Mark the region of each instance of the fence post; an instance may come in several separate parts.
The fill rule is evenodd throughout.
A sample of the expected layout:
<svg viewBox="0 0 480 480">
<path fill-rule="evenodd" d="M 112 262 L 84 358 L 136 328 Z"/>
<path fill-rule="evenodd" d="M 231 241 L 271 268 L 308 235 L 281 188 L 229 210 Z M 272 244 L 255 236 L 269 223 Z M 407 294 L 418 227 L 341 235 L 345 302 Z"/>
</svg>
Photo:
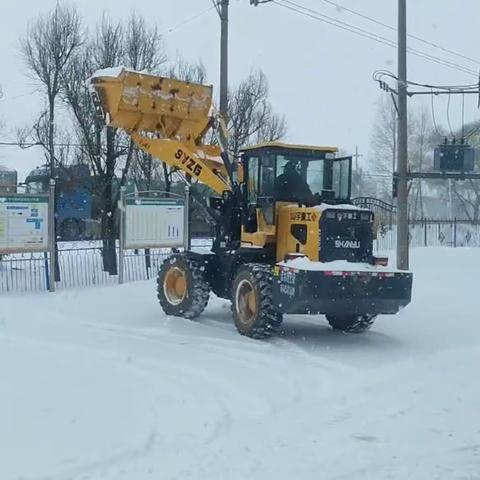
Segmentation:
<svg viewBox="0 0 480 480">
<path fill-rule="evenodd" d="M 125 234 L 125 216 L 126 212 L 125 197 L 125 186 L 120 187 L 120 194 L 119 207 L 120 211 L 119 246 L 119 270 L 118 274 L 119 284 L 124 284 L 124 256 Z"/>
<path fill-rule="evenodd" d="M 424 218 L 424 223 L 423 221 L 424 227 L 424 247 L 426 247 L 428 246 L 427 233 L 427 220 L 428 219 Z"/>
<path fill-rule="evenodd" d="M 55 235 L 56 235 L 55 228 L 55 179 L 50 179 L 49 186 L 49 193 L 48 216 L 48 247 L 50 259 L 50 271 L 49 292 L 55 292 L 55 286 L 56 276 L 55 274 L 57 266 L 56 263 L 56 255 L 55 246 L 56 242 Z"/>
<path fill-rule="evenodd" d="M 457 220 L 455 216 L 454 221 L 454 225 L 453 223 L 454 231 L 454 237 L 453 241 L 454 247 L 455 249 L 457 242 Z"/>
<path fill-rule="evenodd" d="M 190 241 L 189 222 L 190 214 L 189 209 L 190 211 L 190 190 L 189 186 L 185 186 L 185 190 L 184 213 L 184 246 L 185 250 L 189 250 L 191 246 Z"/>
</svg>

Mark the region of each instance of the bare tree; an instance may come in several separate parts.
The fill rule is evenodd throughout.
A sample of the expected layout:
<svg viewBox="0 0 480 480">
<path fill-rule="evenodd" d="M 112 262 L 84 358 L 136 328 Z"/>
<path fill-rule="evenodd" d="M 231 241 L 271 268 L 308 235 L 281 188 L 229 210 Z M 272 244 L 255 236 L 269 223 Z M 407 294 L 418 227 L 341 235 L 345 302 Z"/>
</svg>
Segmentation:
<svg viewBox="0 0 480 480">
<path fill-rule="evenodd" d="M 115 239 L 117 230 L 116 225 L 117 201 L 119 197 L 119 187 L 125 184 L 133 160 L 138 154 L 130 137 L 123 132 L 111 127 L 104 128 L 97 120 L 89 92 L 85 87 L 85 80 L 99 69 L 123 65 L 138 70 L 157 71 L 165 58 L 161 38 L 155 27 L 149 28 L 141 17 L 132 14 L 125 26 L 104 15 L 97 27 L 93 38 L 74 56 L 69 64 L 69 69 L 63 77 L 62 95 L 74 120 L 75 135 L 82 146 L 82 155 L 89 161 L 92 171 L 98 179 L 98 187 L 101 207 L 104 268 L 112 274 L 116 273 Z"/>
<path fill-rule="evenodd" d="M 235 154 L 245 145 L 256 142 L 277 140 L 285 136 L 287 128 L 285 119 L 274 112 L 268 97 L 269 93 L 268 84 L 265 74 L 260 70 L 255 70 L 231 92 L 228 100 L 228 114 L 229 146 L 231 151 Z"/>
<path fill-rule="evenodd" d="M 459 201 L 462 209 L 467 218 L 470 220 L 478 222 L 480 219 L 480 186 L 478 180 L 471 180 L 453 182 L 452 185 L 455 195 Z"/>
<path fill-rule="evenodd" d="M 149 26 L 146 22 L 144 18 L 133 12 L 130 16 L 126 26 L 125 53 L 125 59 L 124 63 L 134 70 L 141 71 L 146 71 L 150 73 L 159 73 L 162 66 L 167 60 L 163 40 L 156 26 Z M 139 183 L 144 184 L 147 190 L 151 187 L 152 180 L 157 176 L 159 164 L 154 160 L 151 155 L 138 149 L 130 139 L 130 149 L 131 155 L 129 155 L 123 169 L 121 182 L 122 186 L 126 180 L 126 176 L 132 167 L 134 179 Z"/>
<path fill-rule="evenodd" d="M 55 158 L 55 116 L 56 102 L 61 86 L 61 77 L 71 57 L 82 44 L 81 22 L 78 12 L 74 6 L 57 3 L 53 10 L 29 24 L 26 37 L 21 41 L 21 50 L 33 78 L 42 84 L 46 94 L 48 118 L 48 140 L 45 145 L 48 152 L 50 175 L 54 178 Z"/>
<path fill-rule="evenodd" d="M 430 115 L 424 108 L 420 110 L 412 113 L 410 120 L 409 149 L 409 162 L 410 170 L 415 171 L 431 170 L 433 163 L 433 136 L 434 134 Z M 424 186 L 428 181 L 419 179 L 409 182 L 409 192 L 411 197 L 410 208 L 412 218 L 416 219 L 425 217 L 424 195 Z"/>
<path fill-rule="evenodd" d="M 163 169 L 164 162 L 154 158 L 149 154 L 139 149 L 135 149 L 134 154 L 134 160 L 131 167 L 129 177 L 133 179 L 137 187 L 142 190 L 150 190 L 155 184 L 157 189 L 164 189 L 166 188 Z"/>
<path fill-rule="evenodd" d="M 190 63 L 182 58 L 178 56 L 176 60 L 173 65 L 171 65 L 167 71 L 167 76 L 169 77 L 188 82 L 193 83 L 205 84 L 207 78 L 207 74 L 206 69 L 202 62 L 198 61 L 197 63 Z"/>
<path fill-rule="evenodd" d="M 4 95 L 3 92 L 1 85 L 0 86 L 0 100 L 2 100 Z M 4 124 L 1 118 L 0 119 L 0 130 L 1 132 L 4 126 Z"/>
<path fill-rule="evenodd" d="M 141 71 L 145 70 L 151 73 L 158 73 L 160 67 L 165 63 L 167 59 L 162 37 L 159 32 L 157 27 L 148 25 L 144 18 L 140 16 L 136 13 L 132 12 L 127 22 L 125 30 L 125 47 L 124 60 L 126 65 L 134 70 Z"/>
<path fill-rule="evenodd" d="M 379 178 L 379 196 L 385 199 L 391 199 L 392 178 L 396 165 L 396 151 L 397 147 L 396 138 L 396 119 L 397 115 L 395 107 L 389 98 L 382 96 L 377 105 L 377 110 L 370 142 L 371 160 L 375 174 L 381 175 L 385 178 Z"/>
<path fill-rule="evenodd" d="M 54 9 L 45 15 L 39 17 L 28 25 L 26 37 L 21 40 L 21 51 L 32 78 L 43 86 L 47 105 L 47 116 L 40 115 L 37 125 L 38 134 L 46 128 L 46 138 L 41 142 L 48 154 L 48 161 L 51 179 L 55 177 L 55 166 L 57 159 L 55 150 L 56 116 L 56 102 L 61 88 L 61 77 L 70 58 L 82 44 L 81 21 L 78 13 L 75 7 L 57 3 Z M 54 274 L 56 280 L 60 280 L 60 274 L 57 261 L 57 269 Z M 55 252 L 58 247 L 55 243 Z"/>
<path fill-rule="evenodd" d="M 377 112 L 373 127 L 370 144 L 371 164 L 374 172 L 377 176 L 378 195 L 388 201 L 392 201 L 392 185 L 393 175 L 396 171 L 397 139 L 397 113 L 395 105 L 390 98 L 382 96 L 377 104 Z M 424 110 L 410 110 L 408 126 L 408 153 L 410 170 L 416 170 L 423 165 L 428 150 L 431 146 L 432 127 L 427 114 Z M 408 188 L 410 194 L 414 184 L 410 181 Z M 417 186 L 416 193 L 422 188 Z"/>
<path fill-rule="evenodd" d="M 476 221 L 480 221 L 480 180 L 469 180 L 452 182 L 452 188 L 456 198 L 460 204 L 461 209 L 463 213 L 469 220 Z M 480 148 L 480 122 L 476 121 L 464 127 L 465 132 L 467 132 L 467 136 L 466 141 L 472 146 L 476 148 Z M 480 156 L 477 155 L 475 162 L 475 169 L 480 169 Z M 457 138 L 462 138 L 462 132 L 457 132 L 456 134 Z"/>
</svg>

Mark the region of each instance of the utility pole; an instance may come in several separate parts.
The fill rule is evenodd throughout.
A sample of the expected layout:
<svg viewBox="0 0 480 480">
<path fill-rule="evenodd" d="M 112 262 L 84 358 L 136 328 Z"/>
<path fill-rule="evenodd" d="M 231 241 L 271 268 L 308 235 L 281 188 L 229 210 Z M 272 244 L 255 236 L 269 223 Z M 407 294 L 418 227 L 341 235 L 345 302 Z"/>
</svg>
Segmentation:
<svg viewBox="0 0 480 480">
<path fill-rule="evenodd" d="M 397 157 L 398 167 L 397 172 L 398 186 L 397 209 L 397 268 L 401 270 L 408 270 L 409 266 L 408 216 L 408 191 L 407 180 L 408 158 L 407 115 L 407 39 L 406 16 L 406 0 L 398 0 L 398 146 L 398 153 Z"/>
<path fill-rule="evenodd" d="M 227 114 L 228 90 L 228 32 L 229 12 L 229 0 L 220 0 L 220 9 L 219 13 L 221 22 L 221 48 L 220 71 L 220 113 L 226 123 L 228 121 Z"/>
<path fill-rule="evenodd" d="M 355 159 L 354 171 L 355 173 L 354 178 L 354 182 L 355 196 L 360 196 L 361 184 L 361 174 L 360 174 L 358 162 L 359 158 L 363 156 L 362 154 L 359 154 L 359 150 L 357 145 L 355 149 L 355 153 L 353 156 Z"/>
<path fill-rule="evenodd" d="M 355 150 L 355 154 L 353 155 L 355 159 L 355 171 L 357 175 L 358 173 L 358 159 L 364 155 L 360 154 L 359 153 L 358 146 L 356 146 Z"/>
</svg>

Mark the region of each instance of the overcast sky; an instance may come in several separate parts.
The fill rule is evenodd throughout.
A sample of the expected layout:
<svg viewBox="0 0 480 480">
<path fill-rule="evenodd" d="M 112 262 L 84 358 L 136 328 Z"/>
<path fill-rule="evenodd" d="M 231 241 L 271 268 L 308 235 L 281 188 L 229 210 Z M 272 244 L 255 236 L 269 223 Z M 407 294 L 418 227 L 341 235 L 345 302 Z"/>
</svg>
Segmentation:
<svg viewBox="0 0 480 480">
<path fill-rule="evenodd" d="M 276 110 L 285 115 L 288 123 L 288 141 L 296 143 L 335 145 L 353 154 L 357 145 L 364 156 L 361 161 L 367 161 L 376 103 L 382 93 L 371 79 L 372 71 L 382 68 L 396 71 L 396 53 L 395 49 L 285 9 L 274 3 L 253 7 L 249 5 L 249 0 L 231 0 L 230 18 L 230 84 L 234 84 L 246 76 L 252 68 L 261 67 L 268 77 L 272 102 Z M 215 9 L 208 10 L 213 0 L 145 0 L 138 2 L 123 0 L 77 0 L 72 3 L 77 5 L 87 27 L 92 29 L 105 10 L 114 17 L 127 18 L 133 7 L 150 21 L 156 23 L 163 33 L 169 55 L 173 60 L 177 52 L 190 61 L 202 60 L 207 69 L 209 82 L 217 86 L 219 67 L 219 20 Z M 28 21 L 53 7 L 55 0 L 1 0 L 0 33 L 0 81 L 5 97 L 0 102 L 0 118 L 5 125 L 0 140 L 14 140 L 16 128 L 30 123 L 41 107 L 35 84 L 27 78 L 25 67 L 19 54 L 19 37 L 25 34 Z M 480 14 L 480 1 L 474 0 L 409 0 L 408 5 L 408 29 L 410 33 L 480 61 L 478 30 Z M 414 56 L 409 56 L 409 80 L 440 84 L 472 83 L 474 76 L 447 68 Z M 333 0 L 337 3 L 388 24 L 396 25 L 396 0 Z M 320 0 L 295 0 L 296 3 L 392 39 L 395 33 Z M 24 152 L 17 148 L 0 146 L 0 163 L 15 167 L 22 175 L 43 162 L 42 151 L 36 147 Z M 477 71 L 480 65 L 410 39 L 409 46 Z M 450 110 L 454 129 L 460 126 L 461 112 L 461 97 L 452 99 Z M 476 100 L 471 96 L 467 101 L 467 121 L 477 117 Z M 437 121 L 443 123 L 446 116 L 445 101 L 436 100 Z M 189 23 L 180 24 L 202 12 L 206 12 Z M 421 103 L 418 99 L 409 103 L 412 108 Z"/>
</svg>

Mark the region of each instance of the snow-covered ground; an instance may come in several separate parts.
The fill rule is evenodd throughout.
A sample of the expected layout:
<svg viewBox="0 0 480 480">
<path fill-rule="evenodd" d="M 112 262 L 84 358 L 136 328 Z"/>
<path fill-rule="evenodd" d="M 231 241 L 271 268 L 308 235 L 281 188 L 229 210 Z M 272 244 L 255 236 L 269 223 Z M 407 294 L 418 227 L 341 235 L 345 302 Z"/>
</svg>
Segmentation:
<svg viewBox="0 0 480 480">
<path fill-rule="evenodd" d="M 361 336 L 331 332 L 322 317 L 287 317 L 282 334 L 269 341 L 255 341 L 239 336 L 233 327 L 228 304 L 214 298 L 199 322 L 165 317 L 156 302 L 153 282 L 142 282 L 113 287 L 2 297 L 0 301 L 0 480 L 41 480 L 286 479 L 480 479 L 480 292 L 478 284 L 480 249 L 417 249 L 413 252 L 414 296 L 412 304 L 397 316 L 379 318 L 373 330 Z"/>
</svg>

